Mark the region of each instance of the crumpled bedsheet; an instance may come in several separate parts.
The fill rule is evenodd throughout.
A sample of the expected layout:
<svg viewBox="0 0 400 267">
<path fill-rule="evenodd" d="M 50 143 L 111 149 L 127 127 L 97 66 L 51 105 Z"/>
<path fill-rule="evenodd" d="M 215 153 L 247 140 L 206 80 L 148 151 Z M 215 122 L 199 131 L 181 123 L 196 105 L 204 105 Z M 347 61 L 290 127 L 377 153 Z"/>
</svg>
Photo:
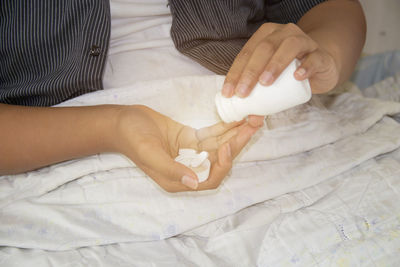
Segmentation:
<svg viewBox="0 0 400 267">
<path fill-rule="evenodd" d="M 400 113 L 400 103 L 367 98 L 359 94 L 345 92 L 316 98 L 309 103 L 269 117 L 265 127 L 239 157 L 230 174 L 217 190 L 172 194 L 164 192 L 125 157 L 114 154 L 103 154 L 66 162 L 20 175 L 0 177 L 0 245 L 5 247 L 0 250 L 0 262 L 9 265 L 48 262 L 61 266 L 71 264 L 85 266 L 103 264 L 165 266 L 253 266 L 300 265 L 304 266 L 338 264 L 399 263 L 400 211 L 399 203 L 400 181 L 400 124 L 390 117 Z M 90 105 L 106 103 L 133 104 L 145 104 L 181 122 L 198 128 L 219 121 L 212 100 L 223 79 L 218 76 L 202 77 L 190 77 L 138 83 L 129 87 L 97 92 L 68 101 L 62 105 Z M 36 250 L 22 250 L 17 248 L 31 248 Z M 177 102 L 182 105 L 174 110 Z"/>
</svg>

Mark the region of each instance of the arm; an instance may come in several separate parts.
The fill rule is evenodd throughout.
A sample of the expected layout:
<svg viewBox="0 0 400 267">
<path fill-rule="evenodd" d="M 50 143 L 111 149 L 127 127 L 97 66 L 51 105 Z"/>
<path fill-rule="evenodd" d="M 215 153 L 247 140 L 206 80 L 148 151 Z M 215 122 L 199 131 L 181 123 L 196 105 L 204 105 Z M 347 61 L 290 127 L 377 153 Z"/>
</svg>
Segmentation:
<svg viewBox="0 0 400 267">
<path fill-rule="evenodd" d="M 45 108 L 39 107 L 25 107 L 0 104 L 0 124 L 3 128 L 0 132 L 0 175 L 23 172 L 66 160 L 104 152 L 115 152 L 124 154 L 130 159 L 164 189 L 171 192 L 184 191 L 191 189 L 205 190 L 217 187 L 231 168 L 233 158 L 237 155 L 257 129 L 242 122 L 230 124 L 219 124 L 198 130 L 182 125 L 146 107 L 137 105 L 131 106 L 106 105 L 82 107 Z M 212 165 L 209 179 L 198 186 L 196 174 L 189 168 L 172 160 L 178 153 L 179 148 L 190 148 L 209 151 Z"/>
<path fill-rule="evenodd" d="M 360 3 L 352 0 L 329 0 L 314 7 L 301 18 L 297 25 L 291 24 L 284 25 L 271 23 L 266 23 L 259 28 L 255 34 L 251 37 L 237 57 L 228 73 L 224 84 L 223 93 L 226 97 L 230 97 L 234 94 L 243 97 L 247 96 L 258 81 L 265 85 L 270 85 L 294 58 L 302 59 L 302 64 L 295 73 L 295 78 L 299 80 L 309 79 L 313 93 L 321 93 L 329 91 L 349 77 L 360 54 L 365 41 L 366 27 L 364 15 Z"/>
<path fill-rule="evenodd" d="M 308 36 L 318 43 L 319 46 L 330 54 L 335 62 L 336 68 L 338 72 L 338 80 L 337 84 L 341 84 L 349 78 L 353 71 L 360 55 L 365 42 L 366 34 L 366 24 L 364 15 L 359 1 L 345 0 L 332 0 L 323 3 L 312 9 L 303 16 L 297 24 Z M 316 70 L 311 70 L 313 63 L 311 59 L 309 63 L 304 63 L 303 67 L 310 72 L 303 77 L 298 76 L 299 79 L 309 78 L 307 77 L 314 75 Z M 325 91 L 323 88 L 316 88 L 316 93 Z"/>
<path fill-rule="evenodd" d="M 81 157 L 102 152 L 112 151 L 112 129 L 115 129 L 115 120 L 118 110 L 117 106 L 70 107 L 66 108 L 48 108 L 28 107 L 0 104 L 0 123 L 2 128 L 0 135 L 0 174 L 4 174 L 17 173 L 30 170 L 69 159 Z"/>
</svg>

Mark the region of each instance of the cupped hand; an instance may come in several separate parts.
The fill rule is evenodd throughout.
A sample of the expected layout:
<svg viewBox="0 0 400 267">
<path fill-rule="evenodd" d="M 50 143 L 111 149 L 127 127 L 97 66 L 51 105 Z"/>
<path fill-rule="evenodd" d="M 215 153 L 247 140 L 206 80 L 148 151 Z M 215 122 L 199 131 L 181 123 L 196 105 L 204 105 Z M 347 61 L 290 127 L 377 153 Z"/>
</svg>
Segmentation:
<svg viewBox="0 0 400 267">
<path fill-rule="evenodd" d="M 308 78 L 311 86 L 312 92 L 317 94 L 326 92 L 334 88 L 338 82 L 339 78 L 339 67 L 333 56 L 326 51 L 321 46 L 305 33 L 295 24 L 285 24 L 265 23 L 258 29 L 248 41 L 235 59 L 226 77 L 222 91 L 222 94 L 226 97 L 230 97 L 235 94 L 240 97 L 244 97 L 248 96 L 257 82 L 266 86 L 271 85 L 288 65 L 296 58 L 300 60 L 301 64 L 294 73 L 294 77 L 300 81 Z M 250 116 L 249 119 L 250 124 L 256 126 L 262 124 L 263 117 L 257 116 Z"/>
<path fill-rule="evenodd" d="M 140 168 L 167 192 L 173 192 L 214 189 L 218 187 L 231 168 L 233 160 L 247 143 L 258 128 L 250 126 L 246 121 L 227 124 L 219 123 L 209 127 L 197 130 L 179 123 L 145 106 L 135 105 L 122 108 L 119 117 L 119 122 L 117 128 L 117 136 L 115 145 L 118 151 L 127 156 Z M 197 175 L 189 168 L 179 163 L 174 160 L 180 148 L 190 148 L 199 151 L 208 151 L 211 164 L 211 169 L 209 177 L 205 182 L 198 183 Z"/>
</svg>

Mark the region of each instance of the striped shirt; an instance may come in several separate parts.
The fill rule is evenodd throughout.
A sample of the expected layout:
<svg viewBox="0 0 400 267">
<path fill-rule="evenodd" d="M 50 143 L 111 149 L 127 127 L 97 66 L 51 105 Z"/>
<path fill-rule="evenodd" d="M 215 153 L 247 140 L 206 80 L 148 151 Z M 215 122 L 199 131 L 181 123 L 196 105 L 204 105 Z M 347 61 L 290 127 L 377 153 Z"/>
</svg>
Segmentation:
<svg viewBox="0 0 400 267">
<path fill-rule="evenodd" d="M 0 6 L 0 102 L 11 104 L 42 106 L 49 106 L 88 92 L 102 89 L 102 77 L 104 65 L 106 59 L 110 33 L 110 13 L 108 0 L 2 0 Z"/>
<path fill-rule="evenodd" d="M 173 18 L 171 30 L 171 36 L 177 49 L 185 55 L 191 58 L 212 71 L 219 74 L 226 74 L 233 62 L 236 56 L 250 37 L 263 23 L 270 22 L 285 24 L 288 23 L 295 23 L 309 10 L 318 4 L 327 0 L 210 0 L 169 0 L 171 10 Z"/>
<path fill-rule="evenodd" d="M 110 13 L 109 0 L 1 0 L 0 5 L 0 102 L 19 105 L 50 106 L 82 94 L 102 89 L 102 77 L 107 56 L 110 34 Z M 171 36 L 178 50 L 216 73 L 226 74 L 234 59 L 250 36 L 255 32 L 262 23 L 269 22 L 284 23 L 295 22 L 307 11 L 324 0 L 169 0 L 173 21 L 171 31 Z"/>
</svg>

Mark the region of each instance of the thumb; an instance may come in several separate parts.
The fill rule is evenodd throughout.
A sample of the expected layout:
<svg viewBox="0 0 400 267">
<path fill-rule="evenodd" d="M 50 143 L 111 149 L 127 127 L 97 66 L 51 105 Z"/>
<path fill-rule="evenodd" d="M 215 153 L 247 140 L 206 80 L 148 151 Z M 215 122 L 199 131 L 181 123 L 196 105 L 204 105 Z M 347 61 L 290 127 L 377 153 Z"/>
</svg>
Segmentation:
<svg viewBox="0 0 400 267">
<path fill-rule="evenodd" d="M 193 189 L 197 189 L 198 185 L 198 178 L 195 172 L 188 167 L 176 161 L 159 145 L 152 144 L 147 146 L 147 149 L 142 149 L 146 152 L 141 154 L 141 163 L 146 166 L 147 169 L 151 169 L 152 173 L 156 173 L 172 182 L 179 182 Z M 152 177 L 153 179 L 157 179 L 156 177 Z"/>
<path fill-rule="evenodd" d="M 307 79 L 309 79 L 311 87 L 313 94 L 319 94 L 324 93 L 332 89 L 336 86 L 339 81 L 339 75 L 336 64 L 332 56 L 326 53 L 320 51 L 316 51 L 309 54 L 303 59 L 301 64 L 295 72 L 294 75 L 295 78 L 300 81 Z"/>
</svg>

